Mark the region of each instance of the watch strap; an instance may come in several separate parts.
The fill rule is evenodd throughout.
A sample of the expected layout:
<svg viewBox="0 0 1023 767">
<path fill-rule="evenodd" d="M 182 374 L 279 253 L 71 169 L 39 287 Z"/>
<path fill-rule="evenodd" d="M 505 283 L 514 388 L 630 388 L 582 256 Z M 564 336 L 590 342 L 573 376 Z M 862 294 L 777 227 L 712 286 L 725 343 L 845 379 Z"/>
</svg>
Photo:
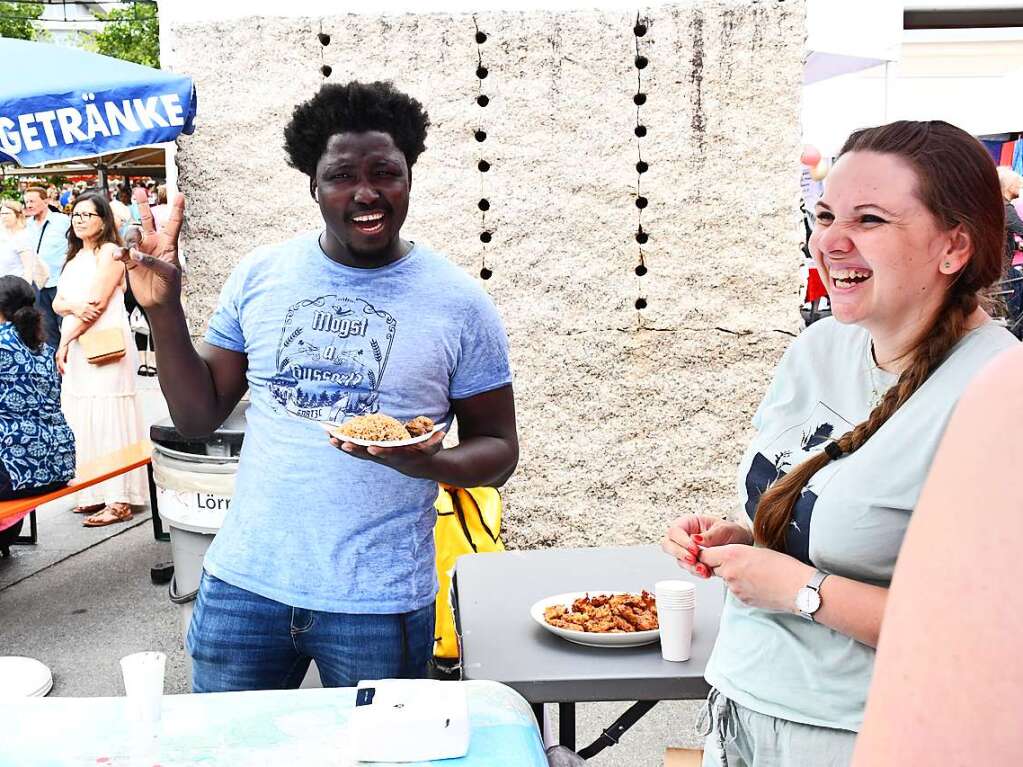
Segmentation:
<svg viewBox="0 0 1023 767">
<path fill-rule="evenodd" d="M 824 581 L 830 574 L 822 571 L 818 569 L 811 578 L 807 585 L 807 587 L 819 592 L 819 590 Z"/>
</svg>

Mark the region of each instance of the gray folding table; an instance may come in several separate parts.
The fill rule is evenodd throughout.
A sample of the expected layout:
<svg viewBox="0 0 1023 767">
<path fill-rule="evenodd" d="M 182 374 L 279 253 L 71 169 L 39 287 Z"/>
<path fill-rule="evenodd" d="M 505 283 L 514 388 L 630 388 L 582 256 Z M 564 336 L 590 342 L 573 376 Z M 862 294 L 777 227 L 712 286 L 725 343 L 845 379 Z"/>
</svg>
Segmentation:
<svg viewBox="0 0 1023 767">
<path fill-rule="evenodd" d="M 717 633 L 725 592 L 720 579 L 704 580 L 691 576 L 657 546 L 513 551 L 463 556 L 457 560 L 454 579 L 456 623 L 461 639 L 463 678 L 494 680 L 514 688 L 533 705 L 542 727 L 544 703 L 559 703 L 560 743 L 575 749 L 575 703 L 593 701 L 638 701 L 593 744 L 579 753 L 587 757 L 616 742 L 622 733 L 660 700 L 702 699 L 710 691 L 703 673 Z M 676 578 L 695 582 L 697 606 L 691 659 L 681 663 L 663 661 L 658 643 L 632 648 L 600 648 L 576 645 L 545 630 L 530 617 L 530 606 L 540 599 L 565 592 L 610 590 L 637 592 L 644 589 L 652 592 L 656 581 Z"/>
</svg>

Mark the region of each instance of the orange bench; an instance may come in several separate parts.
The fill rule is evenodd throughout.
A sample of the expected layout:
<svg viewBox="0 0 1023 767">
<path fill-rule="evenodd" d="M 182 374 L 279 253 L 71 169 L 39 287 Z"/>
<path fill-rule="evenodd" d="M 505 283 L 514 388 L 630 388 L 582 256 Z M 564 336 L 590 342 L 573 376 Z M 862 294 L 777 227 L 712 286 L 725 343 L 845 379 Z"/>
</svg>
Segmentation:
<svg viewBox="0 0 1023 767">
<path fill-rule="evenodd" d="M 71 494 L 137 468 L 151 465 L 152 444 L 146 439 L 100 457 L 77 468 L 76 475 L 66 487 L 40 495 L 12 500 L 0 501 L 0 520 L 16 516 L 35 509 L 40 505 Z M 34 510 L 30 520 L 31 532 L 27 538 L 20 538 L 17 542 L 35 543 L 37 534 L 35 515 Z M 157 518 L 155 510 L 155 494 L 150 467 L 150 492 L 154 507 L 154 523 Z"/>
</svg>

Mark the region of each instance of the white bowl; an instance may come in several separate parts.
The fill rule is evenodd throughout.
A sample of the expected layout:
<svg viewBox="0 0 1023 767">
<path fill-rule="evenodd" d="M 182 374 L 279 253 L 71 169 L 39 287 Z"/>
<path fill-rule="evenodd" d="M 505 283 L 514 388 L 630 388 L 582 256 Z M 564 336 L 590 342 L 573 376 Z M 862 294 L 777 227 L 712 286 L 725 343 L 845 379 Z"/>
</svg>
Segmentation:
<svg viewBox="0 0 1023 767">
<path fill-rule="evenodd" d="M 598 647 L 632 647 L 646 645 L 659 640 L 659 629 L 644 631 L 612 633 L 600 633 L 568 630 L 551 625 L 545 620 L 544 613 L 545 608 L 557 605 L 570 607 L 575 600 L 587 596 L 609 596 L 618 594 L 637 593 L 628 591 L 591 590 L 584 592 L 571 592 L 547 597 L 536 602 L 530 608 L 531 617 L 544 628 L 554 634 L 576 644 Z"/>
</svg>

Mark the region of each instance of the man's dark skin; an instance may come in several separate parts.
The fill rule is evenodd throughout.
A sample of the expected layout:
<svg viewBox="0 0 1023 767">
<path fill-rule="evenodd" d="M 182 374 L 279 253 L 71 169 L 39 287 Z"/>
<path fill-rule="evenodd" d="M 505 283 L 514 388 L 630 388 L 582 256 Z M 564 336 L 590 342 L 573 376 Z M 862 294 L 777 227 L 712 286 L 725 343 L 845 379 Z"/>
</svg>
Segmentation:
<svg viewBox="0 0 1023 767">
<path fill-rule="evenodd" d="M 186 436 L 206 436 L 223 423 L 246 391 L 247 355 L 204 343 L 198 352 L 190 340 L 180 299 L 181 273 L 177 256 L 178 238 L 183 220 L 184 200 L 180 194 L 174 200 L 168 222 L 158 235 L 148 205 L 139 200 L 143 223 L 140 241 L 122 255 L 136 300 L 146 309 L 154 338 L 160 383 L 176 428 Z M 310 182 L 310 193 L 318 203 L 326 227 L 318 241 L 326 256 L 348 267 L 374 269 L 397 261 L 409 252 L 413 244 L 401 239 L 400 230 L 407 214 L 412 177 L 405 158 L 388 133 L 375 132 L 343 133 L 332 135 Z M 443 431 L 421 444 L 397 448 L 363 447 L 331 438 L 333 444 L 355 458 L 386 465 L 406 475 L 463 487 L 502 485 L 512 474 L 519 458 L 513 391 L 510 385 L 451 403 L 459 428 L 459 446 L 442 450 Z M 376 220 L 357 222 L 352 219 L 361 216 Z"/>
</svg>

